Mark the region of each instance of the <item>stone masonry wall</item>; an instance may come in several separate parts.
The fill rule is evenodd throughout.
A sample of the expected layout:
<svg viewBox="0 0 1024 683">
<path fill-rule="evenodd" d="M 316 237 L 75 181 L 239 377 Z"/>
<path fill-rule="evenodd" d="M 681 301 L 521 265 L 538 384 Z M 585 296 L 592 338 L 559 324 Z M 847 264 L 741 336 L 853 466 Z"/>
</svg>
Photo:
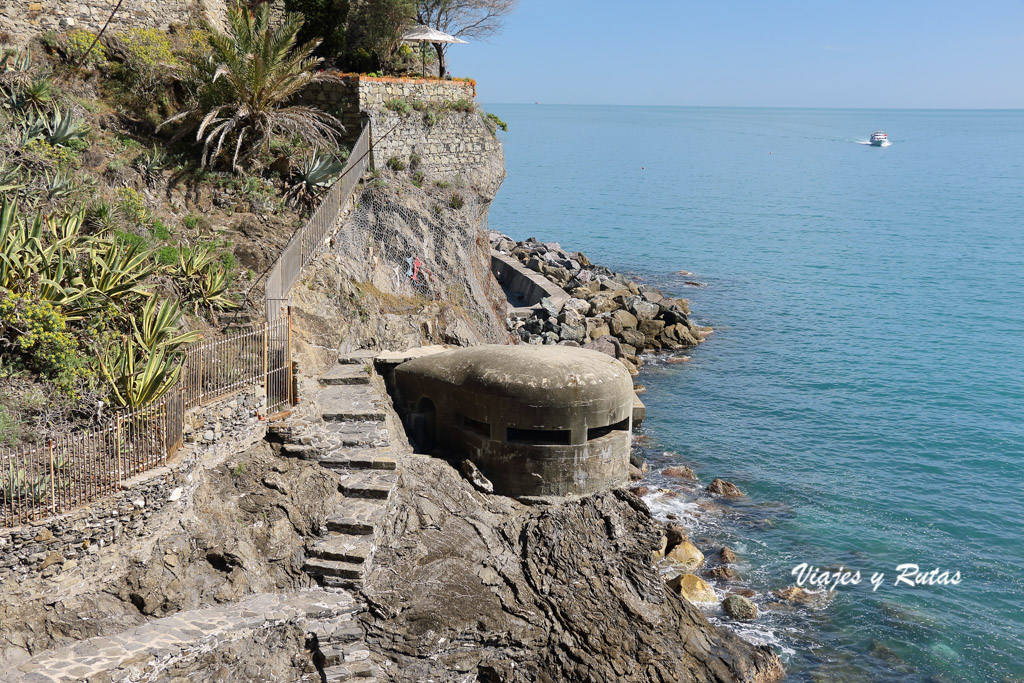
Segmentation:
<svg viewBox="0 0 1024 683">
<path fill-rule="evenodd" d="M 48 30 L 67 31 L 77 28 L 98 32 L 107 20 L 118 0 L 0 0 L 0 34 L 6 33 L 7 42 L 16 45 L 25 44 L 32 38 Z M 183 25 L 195 18 L 205 18 L 216 25 L 222 25 L 227 5 L 226 0 L 144 0 L 124 3 L 111 22 L 110 32 L 131 28 L 157 28 L 164 30 L 176 25 Z"/>
<path fill-rule="evenodd" d="M 346 137 L 350 143 L 357 138 L 365 119 L 369 118 L 373 124 L 374 158 L 376 165 L 383 166 L 391 156 L 407 161 L 414 152 L 422 158 L 421 166 L 427 174 L 442 177 L 476 168 L 490 160 L 500 157 L 500 145 L 476 112 L 462 112 L 448 109 L 447 105 L 459 101 L 474 102 L 475 85 L 468 81 L 447 81 L 401 78 L 371 78 L 360 76 L 345 76 L 340 81 L 318 84 L 307 89 L 301 96 L 302 101 L 319 107 L 337 116 L 346 127 Z M 393 111 L 386 104 L 394 100 L 404 100 L 413 110 L 407 114 Z M 434 123 L 423 125 L 429 117 Z"/>
<path fill-rule="evenodd" d="M 85 507 L 47 520 L 10 529 L 0 529 L 0 583 L 34 574 L 49 576 L 112 543 L 130 542 L 144 533 L 146 520 L 183 498 L 184 489 L 191 483 L 192 473 L 200 461 L 225 448 L 236 449 L 242 443 L 263 437 L 267 424 L 259 419 L 266 401 L 262 389 L 258 387 L 241 391 L 220 401 L 191 412 L 187 420 L 186 441 L 191 442 L 169 465 L 155 469 L 124 482 L 121 492 Z"/>
</svg>

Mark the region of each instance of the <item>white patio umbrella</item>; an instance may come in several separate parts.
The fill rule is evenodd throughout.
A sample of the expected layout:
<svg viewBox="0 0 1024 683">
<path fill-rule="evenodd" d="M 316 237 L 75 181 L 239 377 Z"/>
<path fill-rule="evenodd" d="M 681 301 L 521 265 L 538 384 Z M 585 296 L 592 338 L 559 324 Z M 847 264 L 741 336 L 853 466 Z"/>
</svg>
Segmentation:
<svg viewBox="0 0 1024 683">
<path fill-rule="evenodd" d="M 425 25 L 417 25 L 407 30 L 403 35 L 401 39 L 406 42 L 433 43 L 468 44 L 467 42 L 449 34 Z M 422 63 L 421 72 L 425 76 L 425 54 L 421 47 Z M 438 74 L 443 78 L 444 74 Z"/>
</svg>

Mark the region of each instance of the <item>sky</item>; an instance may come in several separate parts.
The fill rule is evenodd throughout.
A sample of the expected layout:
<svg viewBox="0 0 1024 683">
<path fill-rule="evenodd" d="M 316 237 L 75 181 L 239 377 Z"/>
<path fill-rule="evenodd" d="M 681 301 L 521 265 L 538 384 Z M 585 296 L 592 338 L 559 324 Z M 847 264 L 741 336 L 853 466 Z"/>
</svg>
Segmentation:
<svg viewBox="0 0 1024 683">
<path fill-rule="evenodd" d="M 485 103 L 508 103 L 877 108 L 1024 108 L 1024 0 L 931 1 L 745 0 L 521 0 L 499 35 L 467 45 L 454 45 L 448 50 L 451 74 L 477 79 L 479 99 Z"/>
</svg>

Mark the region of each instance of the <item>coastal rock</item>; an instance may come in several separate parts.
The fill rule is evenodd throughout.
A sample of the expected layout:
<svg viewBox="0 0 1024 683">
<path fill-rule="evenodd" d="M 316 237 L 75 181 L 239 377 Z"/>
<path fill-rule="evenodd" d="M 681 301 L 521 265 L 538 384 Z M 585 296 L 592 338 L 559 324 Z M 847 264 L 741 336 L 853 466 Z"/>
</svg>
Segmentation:
<svg viewBox="0 0 1024 683">
<path fill-rule="evenodd" d="M 644 335 L 647 340 L 652 340 L 659 336 L 665 328 L 665 322 L 662 320 L 657 320 L 641 319 L 638 324 L 638 331 Z"/>
<path fill-rule="evenodd" d="M 686 466 L 679 465 L 668 467 L 661 471 L 663 476 L 691 480 L 696 480 L 697 478 L 693 470 Z"/>
<path fill-rule="evenodd" d="M 633 329 L 624 329 L 619 333 L 618 337 L 622 342 L 637 349 L 641 349 L 645 346 L 646 340 L 645 335 L 637 330 Z"/>
<path fill-rule="evenodd" d="M 564 341 L 570 341 L 578 343 L 583 343 L 586 339 L 586 330 L 584 326 L 580 325 L 575 325 L 566 323 L 561 326 L 561 331 L 560 338 Z"/>
<path fill-rule="evenodd" d="M 619 309 L 613 312 L 609 317 L 610 322 L 609 324 L 614 334 L 619 334 L 625 329 L 635 329 L 638 322 L 637 318 L 627 311 Z"/>
<path fill-rule="evenodd" d="M 736 563 L 737 557 L 735 553 L 732 549 L 727 546 L 723 546 L 719 552 L 720 559 L 724 563 Z"/>
<path fill-rule="evenodd" d="M 573 297 L 566 301 L 563 306 L 563 311 L 573 310 L 582 317 L 586 316 L 590 309 L 590 304 L 587 300 Z"/>
<path fill-rule="evenodd" d="M 726 614 L 732 618 L 738 620 L 754 620 L 757 616 L 757 609 L 755 604 L 746 597 L 738 595 L 729 595 L 722 603 L 722 607 Z"/>
<path fill-rule="evenodd" d="M 771 682 L 782 676 L 777 656 L 767 648 L 752 646 L 734 634 L 710 624 L 700 611 L 667 587 L 650 558 L 661 547 L 663 532 L 644 504 L 625 490 L 530 507 L 509 498 L 478 493 L 443 460 L 427 458 L 403 461 L 403 486 L 396 490 L 393 510 L 381 527 L 376 556 L 362 588 L 374 607 L 361 616 L 373 654 L 388 661 L 388 680 L 473 680 L 524 683 L 536 681 L 615 681 L 621 683 L 686 680 Z M 451 642 L 461 654 L 456 668 Z"/>
<path fill-rule="evenodd" d="M 732 483 L 716 477 L 707 487 L 706 491 L 710 493 L 716 494 L 732 498 L 742 497 L 744 494 Z"/>
<path fill-rule="evenodd" d="M 635 384 L 634 387 L 634 393 L 638 396 L 645 394 L 647 390 L 644 384 Z"/>
<path fill-rule="evenodd" d="M 792 603 L 806 604 L 815 600 L 815 595 L 798 586 L 791 586 L 786 588 L 774 591 L 773 594 L 781 600 Z"/>
<path fill-rule="evenodd" d="M 630 312 L 639 320 L 651 320 L 655 318 L 660 311 L 658 304 L 638 298 L 630 300 L 633 302 L 629 305 Z"/>
<path fill-rule="evenodd" d="M 642 497 L 648 495 L 649 491 L 648 487 L 640 486 L 629 488 L 629 491 L 638 497 Z M 662 554 L 664 553 L 664 549 L 662 549 Z"/>
<path fill-rule="evenodd" d="M 665 526 L 667 542 L 667 549 L 671 550 L 685 541 L 690 541 L 687 530 L 677 523 L 671 522 Z"/>
<path fill-rule="evenodd" d="M 587 335 L 590 340 L 595 340 L 601 337 L 609 336 L 610 330 L 608 324 L 603 319 L 591 318 L 587 320 Z"/>
<path fill-rule="evenodd" d="M 590 315 L 594 316 L 613 311 L 617 309 L 619 305 L 612 297 L 604 295 L 600 295 L 590 299 L 590 307 L 589 311 Z"/>
<path fill-rule="evenodd" d="M 713 588 L 699 577 L 693 574 L 686 573 L 678 576 L 672 579 L 667 583 L 669 587 L 692 603 L 717 603 L 718 599 Z"/>
<path fill-rule="evenodd" d="M 692 571 L 698 569 L 703 563 L 705 558 L 702 552 L 688 540 L 684 540 L 669 551 L 665 558 L 682 569 Z"/>
<path fill-rule="evenodd" d="M 493 483 L 487 479 L 475 464 L 471 461 L 467 459 L 462 461 L 460 469 L 469 482 L 479 491 L 490 494 L 494 491 Z"/>
<path fill-rule="evenodd" d="M 558 317 L 558 322 L 564 325 L 570 325 L 584 327 L 585 329 L 586 321 L 584 314 L 573 308 L 565 305 Z"/>
<path fill-rule="evenodd" d="M 729 581 L 735 579 L 735 572 L 727 566 L 721 565 L 722 566 L 715 567 L 705 572 L 705 576 L 718 580 L 725 581 Z"/>
<path fill-rule="evenodd" d="M 609 335 L 603 335 L 586 344 L 585 343 L 584 348 L 599 351 L 608 355 L 614 358 L 623 358 L 620 342 Z"/>
<path fill-rule="evenodd" d="M 652 561 L 657 562 L 664 558 L 667 548 L 667 543 L 668 541 L 667 536 L 662 535 L 660 543 L 656 550 L 652 551 Z M 647 488 L 643 487 L 638 487 L 643 489 L 646 495 Z M 632 492 L 635 489 L 631 489 Z"/>
</svg>

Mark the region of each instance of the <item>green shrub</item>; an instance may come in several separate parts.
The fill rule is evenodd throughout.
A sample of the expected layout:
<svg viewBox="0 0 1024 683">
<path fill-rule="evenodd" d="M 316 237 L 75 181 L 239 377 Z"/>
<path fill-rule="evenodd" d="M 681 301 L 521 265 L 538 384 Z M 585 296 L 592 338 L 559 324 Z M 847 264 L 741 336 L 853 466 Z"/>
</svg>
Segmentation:
<svg viewBox="0 0 1024 683">
<path fill-rule="evenodd" d="M 407 163 L 395 156 L 393 156 L 388 159 L 387 163 L 387 167 L 391 170 L 396 172 L 400 172 L 406 168 L 406 164 Z"/>
<path fill-rule="evenodd" d="M 74 396 L 83 382 L 91 379 L 92 373 L 86 362 L 79 354 L 76 336 L 67 330 L 67 320 L 60 310 L 47 301 L 37 300 L 28 294 L 12 293 L 0 290 L 0 338 L 6 338 L 20 353 L 29 367 L 50 380 L 65 393 Z"/>
<path fill-rule="evenodd" d="M 126 187 L 120 188 L 114 193 L 117 199 L 118 210 L 125 219 L 137 224 L 147 223 L 150 217 L 150 213 L 145 204 L 144 199 L 135 189 Z"/>
<path fill-rule="evenodd" d="M 466 113 L 473 113 L 476 109 L 476 105 L 470 100 L 464 98 L 447 103 L 446 108 L 451 110 Z"/>
<path fill-rule="evenodd" d="M 428 127 L 432 127 L 436 124 L 438 120 L 438 116 L 436 112 L 432 110 L 427 110 L 424 115 L 424 122 Z"/>
<path fill-rule="evenodd" d="M 81 167 L 81 160 L 77 151 L 66 147 L 56 147 L 40 137 L 29 142 L 23 149 L 24 153 L 30 158 L 42 162 L 44 166 L 53 166 L 59 171 L 74 171 Z"/>
<path fill-rule="evenodd" d="M 200 222 L 200 217 L 190 213 L 185 216 L 183 220 L 183 224 L 187 229 L 191 230 L 195 230 L 199 226 Z"/>
<path fill-rule="evenodd" d="M 154 219 L 153 224 L 152 233 L 155 238 L 162 241 L 165 241 L 171 238 L 171 233 L 168 227 L 159 219 Z"/>
<path fill-rule="evenodd" d="M 165 246 L 157 250 L 156 255 L 156 259 L 159 264 L 165 266 L 170 266 L 176 263 L 178 259 L 178 249 L 174 246 Z"/>
<path fill-rule="evenodd" d="M 133 233 L 125 231 L 119 231 L 115 233 L 115 239 L 119 242 L 130 247 L 135 247 L 139 249 L 144 249 L 147 245 L 147 240 L 143 236 Z"/>
<path fill-rule="evenodd" d="M 421 171 L 415 171 L 412 175 L 411 182 L 417 187 L 421 187 L 425 179 L 425 174 Z"/>
<path fill-rule="evenodd" d="M 88 31 L 80 29 L 75 29 L 64 38 L 63 45 L 64 56 L 69 64 L 78 64 L 85 57 L 82 66 L 94 66 L 99 67 L 106 65 L 106 50 L 101 40 L 97 41 L 93 47 L 96 35 Z M 93 46 L 90 52 L 90 46 Z"/>
<path fill-rule="evenodd" d="M 403 115 L 408 115 L 413 109 L 405 99 L 398 98 L 386 102 L 385 107 L 390 110 Z"/>
<path fill-rule="evenodd" d="M 135 98 L 143 101 L 154 96 L 159 88 L 167 81 L 169 71 L 178 64 L 169 34 L 153 28 L 132 28 L 113 34 L 108 40 L 110 52 L 120 60 L 114 69 L 114 74 Z"/>
<path fill-rule="evenodd" d="M 465 204 L 465 200 L 461 194 L 454 192 L 450 197 L 448 203 L 449 208 L 456 210 L 463 208 Z"/>
<path fill-rule="evenodd" d="M 410 155 L 409 162 L 409 167 L 414 170 L 420 166 L 422 162 L 422 156 L 415 152 Z"/>
<path fill-rule="evenodd" d="M 496 134 L 496 131 L 499 129 L 505 132 L 509 131 L 506 123 L 496 115 L 488 112 L 484 116 L 484 121 L 488 126 L 492 134 Z"/>
<path fill-rule="evenodd" d="M 452 182 L 442 180 L 438 180 L 433 184 L 438 188 L 443 189 L 447 189 L 452 186 Z"/>
</svg>

